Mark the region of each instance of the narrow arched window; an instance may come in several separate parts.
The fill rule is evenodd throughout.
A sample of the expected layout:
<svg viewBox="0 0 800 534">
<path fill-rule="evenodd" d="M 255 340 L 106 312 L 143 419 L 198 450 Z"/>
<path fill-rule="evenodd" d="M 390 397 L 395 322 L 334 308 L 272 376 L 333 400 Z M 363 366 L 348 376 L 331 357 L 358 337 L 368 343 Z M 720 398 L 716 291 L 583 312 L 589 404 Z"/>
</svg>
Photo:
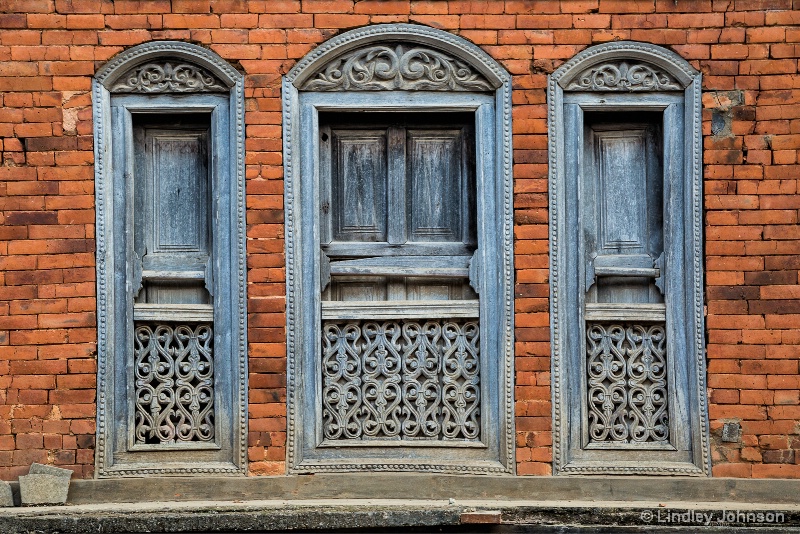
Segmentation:
<svg viewBox="0 0 800 534">
<path fill-rule="evenodd" d="M 512 360 L 512 290 L 510 77 L 496 62 L 475 46 L 448 33 L 420 26 L 398 24 L 372 26 L 342 34 L 312 51 L 283 79 L 286 206 L 289 430 L 287 443 L 289 467 L 293 472 L 357 470 L 422 470 L 462 472 L 510 472 L 514 470 L 511 378 Z"/>
<path fill-rule="evenodd" d="M 97 463 L 99 476 L 206 473 L 235 474 L 246 470 L 246 385 L 243 130 L 243 77 L 221 58 L 201 47 L 179 42 L 151 42 L 132 48 L 113 59 L 98 72 L 93 83 L 96 177 L 98 313 L 98 428 Z"/>
<path fill-rule="evenodd" d="M 550 150 L 551 300 L 554 424 L 554 469 L 561 474 L 709 474 L 709 465 L 702 302 L 701 205 L 701 76 L 684 59 L 661 47 L 642 43 L 618 42 L 596 46 L 583 51 L 551 75 L 548 94 Z"/>
</svg>

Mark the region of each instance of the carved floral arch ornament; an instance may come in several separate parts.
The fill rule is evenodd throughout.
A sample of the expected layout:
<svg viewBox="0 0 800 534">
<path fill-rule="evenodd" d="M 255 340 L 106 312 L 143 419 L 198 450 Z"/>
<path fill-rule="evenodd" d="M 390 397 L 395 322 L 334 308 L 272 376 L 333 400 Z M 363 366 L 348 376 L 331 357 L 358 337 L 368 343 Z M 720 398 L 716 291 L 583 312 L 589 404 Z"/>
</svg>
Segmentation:
<svg viewBox="0 0 800 534">
<path fill-rule="evenodd" d="M 363 28 L 345 33 L 319 46 L 303 58 L 284 78 L 300 91 L 394 90 L 415 91 L 427 90 L 448 91 L 495 91 L 509 81 L 508 75 L 500 65 L 481 49 L 465 40 L 449 33 L 424 26 L 405 24 L 382 24 Z"/>
<path fill-rule="evenodd" d="M 322 44 L 300 60 L 283 79 L 283 110 L 287 284 L 287 462 L 290 473 L 358 470 L 496 473 L 514 473 L 513 355 L 512 159 L 511 154 L 511 76 L 493 59 L 476 45 L 445 31 L 413 24 L 383 24 L 351 30 Z M 478 187 L 479 215 L 485 219 L 478 241 L 478 248 L 469 267 L 470 281 L 480 287 L 481 317 L 491 317 L 493 327 L 480 326 L 481 362 L 491 359 L 493 368 L 481 380 L 482 432 L 475 442 L 448 447 L 446 440 L 428 447 L 421 441 L 408 448 L 400 447 L 360 448 L 357 443 L 345 443 L 343 447 L 324 446 L 320 407 L 311 399 L 321 391 L 320 346 L 320 289 L 330 278 L 330 264 L 323 253 L 320 260 L 319 213 L 319 145 L 328 138 L 320 132 L 320 112 L 394 112 L 440 112 L 444 110 L 473 115 L 477 150 Z"/>
<path fill-rule="evenodd" d="M 621 41 L 592 47 L 578 54 L 561 66 L 551 75 L 551 79 L 564 91 L 601 91 L 624 92 L 653 91 L 684 91 L 694 84 L 697 73 L 685 60 L 673 52 L 658 46 L 646 43 Z"/>
<path fill-rule="evenodd" d="M 589 47 L 565 63 L 550 76 L 548 88 L 550 275 L 554 474 L 660 474 L 709 476 L 711 472 L 706 384 L 703 303 L 701 74 L 685 60 L 670 50 L 647 43 L 622 41 Z M 667 335 L 659 334 L 667 346 L 668 372 L 670 442 L 629 453 L 635 447 L 621 439 L 618 443 L 592 444 L 591 427 L 581 415 L 585 405 L 594 410 L 595 399 L 585 391 L 593 386 L 592 369 L 586 370 L 586 360 L 595 340 L 591 337 L 599 327 L 591 322 L 586 299 L 597 271 L 585 276 L 594 259 L 585 260 L 577 235 L 581 226 L 595 215 L 584 215 L 579 191 L 592 172 L 587 163 L 596 161 L 584 141 L 598 120 L 611 124 L 629 120 L 640 111 L 659 118 L 652 123 L 663 132 L 663 201 L 663 231 L 667 261 L 650 270 L 663 273 L 653 282 L 667 297 L 665 319 L 630 318 L 625 320 L 659 326 L 658 321 L 666 321 Z M 593 316 L 624 324 L 609 312 Z M 627 119 L 613 119 L 616 112 L 625 112 Z M 592 118 L 591 113 L 605 115 L 604 119 Z M 575 378 L 585 372 L 589 378 Z"/>
<path fill-rule="evenodd" d="M 218 55 L 198 45 L 175 41 L 154 41 L 135 46 L 114 57 L 97 72 L 92 83 L 95 165 L 98 348 L 97 353 L 98 380 L 96 474 L 101 477 L 202 474 L 241 475 L 247 470 L 247 392 L 244 149 L 244 76 Z M 132 356 L 121 349 L 130 338 L 119 337 L 122 330 L 130 329 L 134 313 L 129 287 L 131 279 L 142 278 L 142 271 L 131 265 L 132 204 L 133 172 L 133 117 L 173 116 L 177 119 L 188 114 L 205 117 L 210 134 L 208 172 L 214 215 L 212 246 L 214 258 L 213 277 L 206 274 L 206 286 L 214 297 L 213 310 L 202 315 L 186 315 L 170 320 L 192 323 L 214 321 L 214 406 L 219 408 L 214 443 L 202 444 L 188 443 L 189 447 L 172 454 L 153 448 L 138 454 L 135 440 L 122 434 L 133 432 L 133 416 L 126 409 L 126 388 L 135 389 L 123 368 Z M 174 332 L 187 330 L 185 326 L 178 326 Z"/>
<path fill-rule="evenodd" d="M 243 76 L 218 55 L 200 46 L 176 41 L 155 41 L 136 46 L 120 54 L 100 69 L 94 79 L 105 89 L 113 93 L 141 93 L 228 92 L 237 85 L 243 85 Z"/>
</svg>

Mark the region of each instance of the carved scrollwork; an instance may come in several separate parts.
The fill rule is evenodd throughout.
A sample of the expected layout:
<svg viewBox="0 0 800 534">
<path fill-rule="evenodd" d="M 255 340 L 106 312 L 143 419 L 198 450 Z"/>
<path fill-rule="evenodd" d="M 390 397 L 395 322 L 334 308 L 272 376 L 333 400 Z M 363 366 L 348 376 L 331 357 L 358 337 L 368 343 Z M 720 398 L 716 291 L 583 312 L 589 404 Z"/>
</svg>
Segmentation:
<svg viewBox="0 0 800 534">
<path fill-rule="evenodd" d="M 134 334 L 135 379 L 135 444 L 158 445 L 191 442 L 211 442 L 214 438 L 214 371 L 212 349 L 212 325 L 148 325 L 138 324 Z"/>
<path fill-rule="evenodd" d="M 404 48 L 404 45 L 388 46 L 381 45 L 362 48 L 342 56 L 328 63 L 302 86 L 302 90 L 317 91 L 383 90 L 469 91 L 493 91 L 493 87 L 485 77 L 475 71 L 466 63 L 441 51 L 420 47 Z"/>
<path fill-rule="evenodd" d="M 173 64 L 169 62 L 141 64 L 126 73 L 109 89 L 113 93 L 159 93 L 222 92 L 228 92 L 229 88 L 212 74 L 200 67 L 189 63 L 183 63 Z"/>
<path fill-rule="evenodd" d="M 439 358 L 441 339 L 441 327 L 438 323 L 429 322 L 422 325 L 415 323 L 407 323 L 403 325 L 403 336 L 406 346 L 402 372 L 405 379 L 403 386 L 403 412 L 407 417 L 403 429 L 404 435 L 411 437 L 437 438 L 442 430 L 442 424 L 439 420 L 439 400 L 442 394 L 442 384 L 439 378 L 441 363 Z"/>
<path fill-rule="evenodd" d="M 588 324 L 587 329 L 588 417 L 589 438 L 591 443 L 666 443 L 669 437 L 668 408 L 666 373 L 666 338 L 664 325 L 618 325 Z"/>
<path fill-rule="evenodd" d="M 346 323 L 324 322 L 323 327 L 322 377 L 323 381 L 323 434 L 327 440 L 359 439 L 363 441 L 393 439 L 436 440 L 478 440 L 480 436 L 480 409 L 478 324 L 474 322 L 404 321 L 371 322 L 363 321 Z"/>
<path fill-rule="evenodd" d="M 456 439 L 461 434 L 468 439 L 476 439 L 479 434 L 478 413 L 480 398 L 478 383 L 479 362 L 477 341 L 478 337 L 478 327 L 476 323 L 467 323 L 460 327 L 453 323 L 444 323 L 442 332 L 445 343 L 443 362 L 443 431 L 445 438 Z"/>
<path fill-rule="evenodd" d="M 629 64 L 625 62 L 614 62 L 597 65 L 585 70 L 565 88 L 569 91 L 579 91 L 583 90 L 600 91 L 660 91 L 683 90 L 681 86 L 673 77 L 651 65 L 643 63 Z"/>
</svg>

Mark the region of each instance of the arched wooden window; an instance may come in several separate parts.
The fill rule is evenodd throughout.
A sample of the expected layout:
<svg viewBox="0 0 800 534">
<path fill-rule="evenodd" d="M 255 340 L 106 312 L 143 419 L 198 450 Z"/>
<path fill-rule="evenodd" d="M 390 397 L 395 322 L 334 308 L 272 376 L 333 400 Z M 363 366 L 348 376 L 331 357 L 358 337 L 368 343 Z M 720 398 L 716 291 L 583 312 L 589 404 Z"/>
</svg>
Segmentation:
<svg viewBox="0 0 800 534">
<path fill-rule="evenodd" d="M 451 34 L 422 26 L 394 24 L 367 27 L 342 34 L 307 54 L 283 80 L 288 322 L 288 464 L 292 472 L 364 470 L 403 470 L 494 473 L 513 472 L 512 347 L 512 218 L 510 76 L 482 50 Z"/>
<path fill-rule="evenodd" d="M 93 83 L 97 228 L 98 369 L 97 476 L 139 476 L 149 474 L 240 474 L 246 471 L 246 341 L 244 183 L 243 144 L 244 124 L 242 75 L 214 53 L 196 45 L 168 41 L 147 43 L 123 52 L 98 71 Z"/>
<path fill-rule="evenodd" d="M 548 87 L 550 172 L 552 375 L 554 412 L 554 471 L 561 474 L 592 474 L 596 473 L 705 475 L 710 473 L 706 395 L 702 297 L 701 75 L 676 54 L 657 46 L 631 42 L 618 42 L 590 47 L 552 73 Z"/>
</svg>

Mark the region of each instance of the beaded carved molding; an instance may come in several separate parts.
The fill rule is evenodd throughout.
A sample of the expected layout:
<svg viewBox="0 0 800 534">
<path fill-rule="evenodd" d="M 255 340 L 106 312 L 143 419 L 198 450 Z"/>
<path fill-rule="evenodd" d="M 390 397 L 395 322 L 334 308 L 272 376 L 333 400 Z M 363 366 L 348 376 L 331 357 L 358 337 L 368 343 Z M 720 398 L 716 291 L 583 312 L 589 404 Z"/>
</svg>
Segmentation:
<svg viewBox="0 0 800 534">
<path fill-rule="evenodd" d="M 418 440 L 476 440 L 480 438 L 479 329 L 476 322 L 430 321 L 351 322 L 343 323 L 324 322 L 322 330 L 323 342 L 322 368 L 323 378 L 322 413 L 325 440 L 359 439 L 364 440 L 395 439 Z"/>
<path fill-rule="evenodd" d="M 450 91 L 490 91 L 494 89 L 486 78 L 473 70 L 468 64 L 446 53 L 429 48 L 411 46 L 400 44 L 388 44 L 361 48 L 330 61 L 324 68 L 302 86 L 301 90 L 316 91 L 381 90 L 427 90 Z"/>
</svg>

